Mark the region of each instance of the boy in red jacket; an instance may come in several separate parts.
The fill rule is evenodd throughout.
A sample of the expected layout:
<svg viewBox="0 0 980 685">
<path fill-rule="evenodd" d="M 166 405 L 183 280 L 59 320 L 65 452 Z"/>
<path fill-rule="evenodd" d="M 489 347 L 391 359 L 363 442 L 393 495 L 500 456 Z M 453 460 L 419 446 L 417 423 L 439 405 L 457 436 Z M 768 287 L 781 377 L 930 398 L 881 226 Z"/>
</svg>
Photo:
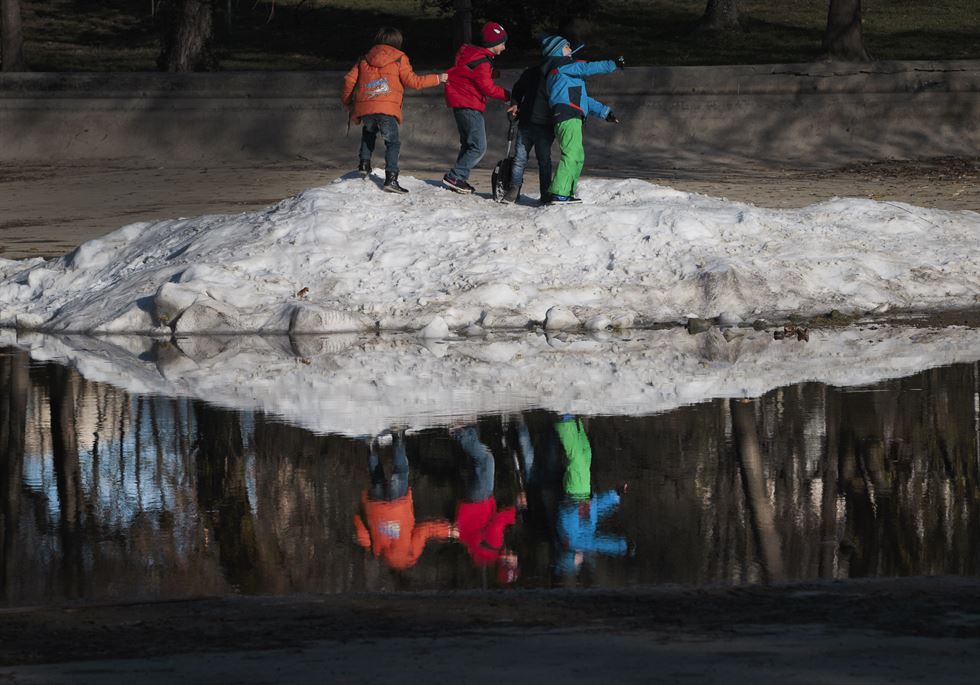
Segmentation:
<svg viewBox="0 0 980 685">
<path fill-rule="evenodd" d="M 454 167 L 444 176 L 443 183 L 450 189 L 459 193 L 471 193 L 475 190 L 467 181 L 471 171 L 485 155 L 487 143 L 485 125 L 483 114 L 488 98 L 506 101 L 510 100 L 510 93 L 493 81 L 493 59 L 504 51 L 507 38 L 507 32 L 497 22 L 487 22 L 481 30 L 481 46 L 463 44 L 457 53 L 454 67 L 449 70 L 445 91 L 447 105 L 453 109 L 460 136 L 460 150 Z M 510 106 L 508 112 L 516 112 L 516 106 Z"/>
<path fill-rule="evenodd" d="M 493 455 L 488 447 L 480 439 L 477 428 L 472 426 L 452 430 L 451 434 L 467 455 L 467 464 L 463 471 L 464 496 L 457 506 L 456 517 L 456 529 L 459 541 L 465 545 L 474 565 L 479 568 L 495 566 L 497 580 L 502 584 L 512 583 L 517 579 L 519 572 L 518 558 L 505 544 L 505 531 L 516 523 L 516 509 L 512 506 L 498 509 L 494 495 L 495 475 L 495 464 Z"/>
</svg>

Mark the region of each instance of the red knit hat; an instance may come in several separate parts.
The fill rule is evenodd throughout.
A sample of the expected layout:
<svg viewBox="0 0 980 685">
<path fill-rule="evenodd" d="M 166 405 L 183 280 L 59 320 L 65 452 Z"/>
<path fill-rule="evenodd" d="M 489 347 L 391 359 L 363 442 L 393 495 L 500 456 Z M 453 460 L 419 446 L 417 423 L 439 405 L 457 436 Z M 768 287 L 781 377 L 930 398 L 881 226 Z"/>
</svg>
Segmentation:
<svg viewBox="0 0 980 685">
<path fill-rule="evenodd" d="M 484 47 L 492 47 L 504 43 L 508 37 L 506 32 L 502 26 L 498 23 L 492 21 L 487 23 L 482 27 L 481 34 L 481 42 Z"/>
</svg>

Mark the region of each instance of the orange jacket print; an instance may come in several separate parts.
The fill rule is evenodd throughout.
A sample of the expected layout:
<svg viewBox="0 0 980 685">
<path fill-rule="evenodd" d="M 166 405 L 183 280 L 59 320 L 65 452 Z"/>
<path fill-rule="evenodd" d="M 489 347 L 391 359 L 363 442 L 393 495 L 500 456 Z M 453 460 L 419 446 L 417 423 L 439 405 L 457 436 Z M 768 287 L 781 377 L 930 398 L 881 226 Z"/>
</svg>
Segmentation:
<svg viewBox="0 0 980 685">
<path fill-rule="evenodd" d="M 379 557 L 391 568 L 402 570 L 415 566 L 429 539 L 444 540 L 450 538 L 450 523 L 443 519 L 416 523 L 412 494 L 410 489 L 406 496 L 389 502 L 369 499 L 367 491 L 363 491 L 358 513 L 354 517 L 356 540 L 359 545 L 372 551 L 375 557 Z"/>
<path fill-rule="evenodd" d="M 401 123 L 404 88 L 422 89 L 436 86 L 440 83 L 438 74 L 418 75 L 413 71 L 408 56 L 402 51 L 388 45 L 380 44 L 372 47 L 345 76 L 341 97 L 344 105 L 350 109 L 354 123 L 360 123 L 361 117 L 370 114 L 383 114 L 393 116 Z"/>
</svg>

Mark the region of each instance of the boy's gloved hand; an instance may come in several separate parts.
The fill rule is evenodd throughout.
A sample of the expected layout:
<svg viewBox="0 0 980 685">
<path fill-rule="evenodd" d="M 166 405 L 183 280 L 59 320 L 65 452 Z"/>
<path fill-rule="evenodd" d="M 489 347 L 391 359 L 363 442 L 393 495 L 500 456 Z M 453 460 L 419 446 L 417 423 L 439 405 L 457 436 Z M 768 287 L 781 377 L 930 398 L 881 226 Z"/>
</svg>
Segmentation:
<svg viewBox="0 0 980 685">
<path fill-rule="evenodd" d="M 620 122 L 611 109 L 605 118 L 605 120 L 610 123 L 619 124 Z"/>
<path fill-rule="evenodd" d="M 626 61 L 625 63 L 625 58 L 622 56 L 620 56 L 615 59 L 616 66 L 621 70 L 625 69 Z"/>
</svg>

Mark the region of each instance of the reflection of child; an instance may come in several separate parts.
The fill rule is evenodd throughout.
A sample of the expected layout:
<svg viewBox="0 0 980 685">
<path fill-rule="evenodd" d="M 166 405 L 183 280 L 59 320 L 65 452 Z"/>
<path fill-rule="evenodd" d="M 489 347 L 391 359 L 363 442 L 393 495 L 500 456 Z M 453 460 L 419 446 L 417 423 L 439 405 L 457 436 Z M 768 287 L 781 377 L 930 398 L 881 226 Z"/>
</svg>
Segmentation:
<svg viewBox="0 0 980 685">
<path fill-rule="evenodd" d="M 466 547 L 476 567 L 497 565 L 497 580 L 502 583 L 514 582 L 518 575 L 517 558 L 505 545 L 504 537 L 507 528 L 515 524 L 516 512 L 515 507 L 506 507 L 499 510 L 493 493 L 495 473 L 495 465 L 493 456 L 488 447 L 480 441 L 477 430 L 472 427 L 452 431 L 453 436 L 463 449 L 469 459 L 464 472 L 464 497 L 457 507 L 456 519 L 459 539 Z"/>
<path fill-rule="evenodd" d="M 616 490 L 610 490 L 593 496 L 589 499 L 581 501 L 566 501 L 560 505 L 558 515 L 558 527 L 559 539 L 564 548 L 557 565 L 560 572 L 573 572 L 581 563 L 584 553 L 596 553 L 614 556 L 625 556 L 629 550 L 626 537 L 597 532 L 598 524 L 605 518 L 615 513 L 620 503 L 620 495 Z"/>
<path fill-rule="evenodd" d="M 369 464 L 372 482 L 371 487 L 363 492 L 358 510 L 354 517 L 357 544 L 371 551 L 393 569 L 402 570 L 415 566 L 429 539 L 447 539 L 455 536 L 455 532 L 446 519 L 416 523 L 412 493 L 408 485 L 409 468 L 403 436 L 397 435 L 394 442 L 393 472 L 390 478 L 386 478 L 380 456 L 377 451 L 377 441 L 372 441 L 369 456 Z"/>
<path fill-rule="evenodd" d="M 581 566 L 585 553 L 597 553 L 615 556 L 626 555 L 629 548 L 626 537 L 598 532 L 599 523 L 617 510 L 621 499 L 619 491 L 613 490 L 591 495 L 591 448 L 582 420 L 566 416 L 556 424 L 555 428 L 566 455 L 566 468 L 564 478 L 565 499 L 559 507 L 557 526 L 559 540 L 562 548 L 556 566 L 559 573 L 571 573 Z"/>
</svg>

